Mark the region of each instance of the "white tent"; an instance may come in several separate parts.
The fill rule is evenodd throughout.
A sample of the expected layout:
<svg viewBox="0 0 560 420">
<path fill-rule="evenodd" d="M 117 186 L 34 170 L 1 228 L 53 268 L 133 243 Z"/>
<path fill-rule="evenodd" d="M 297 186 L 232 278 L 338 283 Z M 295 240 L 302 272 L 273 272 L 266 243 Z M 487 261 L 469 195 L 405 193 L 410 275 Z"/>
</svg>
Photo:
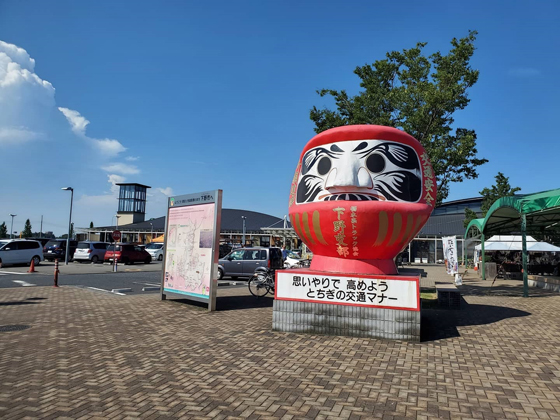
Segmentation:
<svg viewBox="0 0 560 420">
<path fill-rule="evenodd" d="M 522 251 L 522 237 L 519 235 L 498 235 L 492 237 L 485 242 L 485 251 Z M 537 242 L 532 236 L 526 236 L 527 250 L 531 252 L 560 252 L 560 248 L 545 242 Z M 481 250 L 481 245 L 480 244 L 475 247 L 476 250 Z"/>
<path fill-rule="evenodd" d="M 527 250 L 533 252 L 560 252 L 560 247 L 555 246 L 551 244 L 544 242 L 535 242 L 537 243 L 527 244 Z"/>
</svg>

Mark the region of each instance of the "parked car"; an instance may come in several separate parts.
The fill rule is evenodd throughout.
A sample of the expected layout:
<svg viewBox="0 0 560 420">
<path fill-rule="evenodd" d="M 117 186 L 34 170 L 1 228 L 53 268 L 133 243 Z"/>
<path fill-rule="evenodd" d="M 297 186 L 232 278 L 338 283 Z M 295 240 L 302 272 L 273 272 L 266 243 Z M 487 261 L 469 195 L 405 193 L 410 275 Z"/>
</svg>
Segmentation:
<svg viewBox="0 0 560 420">
<path fill-rule="evenodd" d="M 287 254 L 286 258 L 284 261 L 284 267 L 287 268 L 293 268 L 301 266 L 299 264 L 301 260 L 301 257 L 296 253 L 292 251 L 288 251 Z"/>
<path fill-rule="evenodd" d="M 280 248 L 272 247 L 268 248 L 262 247 L 252 247 L 250 248 L 242 248 L 233 250 L 223 258 L 219 259 L 218 274 L 218 279 L 222 279 L 225 276 L 231 276 L 234 280 L 238 277 L 251 277 L 258 268 L 264 267 L 278 269 L 283 268 L 283 263 L 282 252 Z"/>
<path fill-rule="evenodd" d="M 45 238 L 29 237 L 30 238 L 25 238 L 29 240 L 34 240 L 39 242 L 41 243 L 41 247 L 44 247 L 49 240 L 50 240 L 49 238 Z"/>
<path fill-rule="evenodd" d="M 74 261 L 81 262 L 88 261 L 94 263 L 103 262 L 106 250 L 109 244 L 104 242 L 90 241 L 80 241 L 78 245 L 73 257 Z"/>
<path fill-rule="evenodd" d="M 45 260 L 54 261 L 55 259 L 59 259 L 59 261 L 65 261 L 66 255 L 66 251 L 67 239 L 52 239 L 43 247 L 43 252 Z M 69 240 L 69 260 L 72 260 L 73 257 L 78 244 L 77 240 Z"/>
<path fill-rule="evenodd" d="M 152 259 L 153 260 L 162 261 L 163 259 L 163 252 L 164 250 L 163 243 L 151 243 L 146 247 L 146 251 L 151 255 Z"/>
<path fill-rule="evenodd" d="M 145 250 L 141 249 L 141 247 L 130 244 L 122 244 L 112 245 L 112 244 L 108 246 L 104 256 L 104 262 L 113 262 L 116 257 L 117 261 L 126 264 L 133 264 L 136 262 L 142 262 L 148 264 L 152 261 L 151 255 Z"/>
<path fill-rule="evenodd" d="M 28 264 L 30 265 L 33 260 L 35 265 L 39 265 L 44 259 L 43 254 L 43 250 L 40 242 L 31 240 L 21 239 L 14 239 L 12 240 L 0 240 L 0 262 L 3 265 Z"/>
</svg>

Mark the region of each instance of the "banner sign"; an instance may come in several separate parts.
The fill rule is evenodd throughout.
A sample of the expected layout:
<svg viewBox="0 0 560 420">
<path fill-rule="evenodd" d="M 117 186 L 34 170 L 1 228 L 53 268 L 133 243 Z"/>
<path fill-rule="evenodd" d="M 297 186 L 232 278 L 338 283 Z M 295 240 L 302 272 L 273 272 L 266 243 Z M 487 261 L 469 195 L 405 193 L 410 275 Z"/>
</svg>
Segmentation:
<svg viewBox="0 0 560 420">
<path fill-rule="evenodd" d="M 419 311 L 420 307 L 419 278 L 415 277 L 395 276 L 359 276 L 337 275 L 333 273 L 291 270 L 278 270 L 276 276 L 275 299 L 344 305 L 374 307 L 380 308 Z"/>
<path fill-rule="evenodd" d="M 446 266 L 447 274 L 454 275 L 458 273 L 458 265 L 457 244 L 456 237 L 442 237 L 443 247 L 444 261 Z"/>
<path fill-rule="evenodd" d="M 222 189 L 208 192 L 178 196 L 169 198 L 165 232 L 162 289 L 162 299 L 165 299 L 164 291 L 188 296 L 191 299 L 208 303 L 210 310 L 214 310 L 215 306 L 217 286 L 217 271 L 221 214 Z"/>
</svg>

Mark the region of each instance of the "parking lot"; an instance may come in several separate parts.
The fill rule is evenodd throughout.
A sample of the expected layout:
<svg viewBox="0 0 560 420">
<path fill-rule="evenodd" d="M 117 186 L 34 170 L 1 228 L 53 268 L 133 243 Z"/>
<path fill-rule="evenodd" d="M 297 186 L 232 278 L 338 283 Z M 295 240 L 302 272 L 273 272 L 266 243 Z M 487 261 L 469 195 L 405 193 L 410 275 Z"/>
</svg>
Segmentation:
<svg viewBox="0 0 560 420">
<path fill-rule="evenodd" d="M 102 293 L 111 293 L 119 295 L 126 295 L 159 293 L 161 284 L 162 262 L 154 261 L 149 264 L 133 264 L 129 265 L 119 264 L 117 268 L 117 272 L 113 272 L 113 266 L 109 264 L 98 264 L 71 262 L 67 265 L 59 263 L 58 285 L 63 286 L 74 286 L 86 288 Z M 9 266 L 0 268 L 0 288 L 46 286 L 54 286 L 54 277 L 55 263 L 46 261 L 35 267 L 35 273 L 28 273 L 29 266 Z M 229 278 L 225 278 L 217 283 L 221 287 L 246 287 L 246 281 L 240 280 L 234 281 Z"/>
</svg>

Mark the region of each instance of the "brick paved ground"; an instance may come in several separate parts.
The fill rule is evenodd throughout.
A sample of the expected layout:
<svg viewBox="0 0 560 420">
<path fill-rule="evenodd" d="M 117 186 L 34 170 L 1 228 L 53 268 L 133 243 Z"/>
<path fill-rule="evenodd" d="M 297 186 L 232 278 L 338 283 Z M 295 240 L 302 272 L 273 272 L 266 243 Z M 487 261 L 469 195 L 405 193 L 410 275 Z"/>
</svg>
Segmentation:
<svg viewBox="0 0 560 420">
<path fill-rule="evenodd" d="M 248 297 L 243 289 L 220 290 L 219 311 L 211 314 L 202 309 L 176 302 L 161 302 L 156 295 L 119 296 L 70 287 L 57 289 L 36 287 L 3 289 L 0 294 L 0 326 L 12 325 L 29 326 L 26 330 L 0 332 L 0 418 L 199 418 L 381 418 L 385 419 L 422 418 L 560 418 L 560 295 L 532 289 L 533 298 L 520 298 L 520 283 L 499 284 L 489 291 L 488 282 L 465 279 L 465 303 L 461 311 L 427 310 L 423 311 L 423 342 L 416 344 L 366 339 L 277 333 L 271 332 L 271 300 Z M 428 270 L 428 275 L 446 278 L 438 267 Z"/>
</svg>

